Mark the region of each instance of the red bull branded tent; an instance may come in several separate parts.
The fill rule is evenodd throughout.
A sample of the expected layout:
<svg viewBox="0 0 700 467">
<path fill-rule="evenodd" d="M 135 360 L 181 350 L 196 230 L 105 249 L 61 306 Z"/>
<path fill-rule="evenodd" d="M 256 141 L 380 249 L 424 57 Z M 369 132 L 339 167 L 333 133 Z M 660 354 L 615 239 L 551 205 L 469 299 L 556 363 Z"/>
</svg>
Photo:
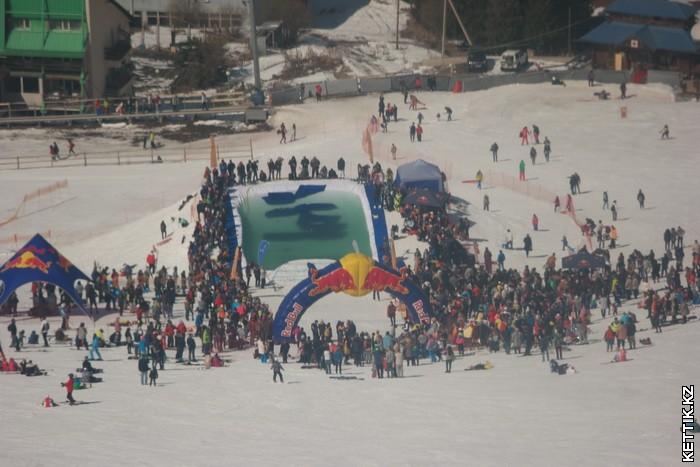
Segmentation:
<svg viewBox="0 0 700 467">
<path fill-rule="evenodd" d="M 291 289 L 280 305 L 275 315 L 273 325 L 273 339 L 276 343 L 291 342 L 293 329 L 297 326 L 302 316 L 315 302 L 333 292 L 342 292 L 357 297 L 365 295 L 372 291 L 385 291 L 405 304 L 410 320 L 414 323 L 429 324 L 433 313 L 430 302 L 420 287 L 408 278 L 406 270 L 396 271 L 360 253 L 350 253 L 339 260 L 320 270 L 310 263 L 308 264 L 309 276 Z"/>
<path fill-rule="evenodd" d="M 90 315 L 74 288 L 75 283 L 78 279 L 89 283 L 90 279 L 57 250 L 41 235 L 37 234 L 5 263 L 0 268 L 0 305 L 6 302 L 13 292 L 23 285 L 34 282 L 43 282 L 55 285 L 63 290 L 83 312 Z"/>
</svg>

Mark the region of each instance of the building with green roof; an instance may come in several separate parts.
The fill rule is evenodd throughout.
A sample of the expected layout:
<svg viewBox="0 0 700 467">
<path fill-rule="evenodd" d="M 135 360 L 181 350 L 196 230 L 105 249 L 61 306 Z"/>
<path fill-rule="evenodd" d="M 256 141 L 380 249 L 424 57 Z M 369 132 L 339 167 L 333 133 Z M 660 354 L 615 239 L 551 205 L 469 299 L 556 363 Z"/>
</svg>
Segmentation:
<svg viewBox="0 0 700 467">
<path fill-rule="evenodd" d="M 7 102 L 23 101 L 30 105 L 39 105 L 47 99 L 90 98 L 122 93 L 128 90 L 130 75 L 127 71 L 130 47 L 129 14 L 115 0 L 0 0 L 0 100 Z"/>
</svg>

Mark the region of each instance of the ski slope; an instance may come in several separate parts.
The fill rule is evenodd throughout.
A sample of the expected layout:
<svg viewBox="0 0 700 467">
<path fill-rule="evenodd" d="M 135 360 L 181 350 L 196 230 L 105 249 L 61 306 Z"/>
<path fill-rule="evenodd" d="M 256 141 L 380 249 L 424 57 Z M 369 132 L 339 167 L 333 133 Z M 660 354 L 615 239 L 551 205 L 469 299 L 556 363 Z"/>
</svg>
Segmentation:
<svg viewBox="0 0 700 467">
<path fill-rule="evenodd" d="M 564 359 L 578 369 L 576 375 L 554 376 L 538 355 L 526 358 L 483 352 L 456 361 L 449 376 L 441 364 L 407 367 L 402 380 L 371 380 L 368 368 L 346 370 L 358 380 L 334 380 L 293 363 L 285 365 L 285 385 L 273 384 L 269 368 L 253 360 L 250 351 L 227 353 L 228 367 L 208 370 L 166 364 L 157 388 L 140 387 L 135 360 L 126 360 L 126 349 L 104 349 L 105 382 L 74 394 L 77 399 L 96 403 L 76 407 L 40 408 L 39 401 L 48 394 L 62 401 L 60 381 L 79 365 L 85 353 L 66 348 L 32 349 L 18 355 L 8 349 L 7 318 L 0 319 L 0 334 L 7 355 L 31 358 L 50 371 L 48 377 L 32 378 L 0 374 L 0 412 L 6 422 L 0 444 L 4 464 L 58 466 L 94 460 L 146 466 L 237 465 L 339 465 L 346 466 L 429 465 L 612 465 L 669 466 L 680 462 L 680 385 L 696 383 L 700 365 L 690 352 L 696 347 L 699 319 L 654 334 L 641 311 L 638 338 L 651 337 L 654 345 L 630 352 L 631 362 L 611 365 L 601 338 L 607 324 L 595 309 L 590 346 L 571 346 Z M 610 213 L 601 209 L 603 189 L 620 204 L 619 252 L 661 250 L 663 229 L 683 225 L 687 244 L 700 237 L 700 225 L 693 200 L 698 163 L 697 132 L 700 108 L 696 103 L 674 103 L 668 88 L 629 85 L 627 102 L 594 100 L 586 84 L 569 82 L 565 88 L 546 84 L 511 86 L 473 93 L 421 93 L 418 98 L 426 104 L 423 143 L 409 143 L 408 127 L 417 115 L 400 103 L 399 121 L 374 138 L 375 155 L 385 167 L 421 158 L 437 163 L 446 171 L 449 189 L 474 223 L 470 234 L 497 253 L 506 227 L 514 232 L 516 247 L 529 231 L 535 247 L 529 259 L 520 250 L 506 251 L 506 266 L 542 268 L 546 257 L 555 251 L 560 258 L 562 234 L 575 246 L 581 237 L 570 218 L 553 212 L 552 202 L 537 196 L 545 192 L 566 195 L 570 173 L 581 174 L 583 194 L 575 196 L 578 217 L 610 222 Z M 179 203 L 197 190 L 203 167 L 201 163 L 122 167 L 92 167 L 0 172 L 0 213 L 12 210 L 24 193 L 58 180 L 69 180 L 69 189 L 40 211 L 0 228 L 0 237 L 51 230 L 53 244 L 88 274 L 94 261 L 116 267 L 124 263 L 144 265 L 147 252 L 160 240 L 159 222 L 166 218 L 174 239 L 158 248 L 162 264 L 184 266 L 186 246 L 179 241 L 189 230 L 175 227 L 168 219 L 180 217 Z M 367 159 L 361 149 L 361 132 L 377 105 L 377 95 L 278 108 L 273 125 L 296 123 L 298 141 L 282 146 L 273 132 L 254 135 L 255 152 L 262 158 L 313 155 L 329 166 L 341 155 L 347 160 L 348 174 Z M 387 330 L 386 303 L 342 295 L 331 295 L 312 308 L 301 321 L 353 319 L 361 330 Z M 534 124 L 552 141 L 552 161 L 546 165 L 541 154 L 534 168 L 516 136 L 522 126 Z M 274 309 L 305 270 L 292 264 L 277 275 L 279 288 L 257 292 Z M 3 150 L 46 147 L 55 135 L 36 131 L 1 142 Z M 527 188 L 514 190 L 495 180 L 516 177 L 519 160 L 527 161 Z M 218 137 L 221 147 L 248 146 L 248 134 Z M 473 178 L 479 168 L 486 174 L 484 191 L 460 181 Z M 410 237 L 397 243 L 398 254 L 411 254 L 419 243 Z M 463 368 L 488 359 L 495 365 L 491 371 L 463 372 Z M 454 122 L 435 120 L 446 104 L 453 109 Z M 635 198 L 640 187 L 647 196 L 647 210 L 638 209 Z M 498 141 L 500 163 L 492 164 L 489 147 Z M 540 217 L 540 232 L 532 232 L 529 221 L 534 212 Z M 673 139 L 661 142 L 658 132 L 667 123 Z M 480 210 L 484 192 L 491 198 L 491 213 Z M 391 162 L 388 147 L 397 144 L 399 160 Z M 19 322 L 20 329 L 39 328 L 36 320 Z M 386 102 L 400 102 L 399 94 L 387 94 Z M 620 104 L 628 107 L 628 118 L 620 119 Z M 83 144 L 103 141 L 102 137 L 87 136 Z M 104 330 L 112 316 L 97 323 Z M 0 245 L 6 256 L 13 248 Z M 637 310 L 635 302 L 621 308 Z"/>
</svg>

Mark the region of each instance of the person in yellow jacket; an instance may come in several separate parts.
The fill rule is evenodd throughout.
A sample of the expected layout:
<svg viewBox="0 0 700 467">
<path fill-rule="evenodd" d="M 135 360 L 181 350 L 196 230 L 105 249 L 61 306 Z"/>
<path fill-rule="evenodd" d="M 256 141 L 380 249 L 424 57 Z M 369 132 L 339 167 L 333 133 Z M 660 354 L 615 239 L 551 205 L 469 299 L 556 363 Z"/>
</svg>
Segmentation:
<svg viewBox="0 0 700 467">
<path fill-rule="evenodd" d="M 478 170 L 476 174 L 475 181 L 476 179 L 477 184 L 477 188 L 480 189 L 482 188 L 482 184 L 484 176 L 481 170 Z"/>
</svg>

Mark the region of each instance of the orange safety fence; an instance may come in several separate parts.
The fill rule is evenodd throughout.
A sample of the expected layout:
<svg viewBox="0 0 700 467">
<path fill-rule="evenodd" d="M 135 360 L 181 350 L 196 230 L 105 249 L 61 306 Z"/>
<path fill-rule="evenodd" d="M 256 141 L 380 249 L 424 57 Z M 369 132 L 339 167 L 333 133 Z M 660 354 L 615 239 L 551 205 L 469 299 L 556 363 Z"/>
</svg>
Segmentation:
<svg viewBox="0 0 700 467">
<path fill-rule="evenodd" d="M 15 210 L 13 214 L 7 219 L 0 221 L 0 227 L 1 227 L 17 219 L 20 214 L 22 209 L 26 203 L 33 200 L 47 195 L 54 192 L 68 187 L 68 181 L 65 180 L 60 181 L 25 194 L 22 200 Z"/>
</svg>

